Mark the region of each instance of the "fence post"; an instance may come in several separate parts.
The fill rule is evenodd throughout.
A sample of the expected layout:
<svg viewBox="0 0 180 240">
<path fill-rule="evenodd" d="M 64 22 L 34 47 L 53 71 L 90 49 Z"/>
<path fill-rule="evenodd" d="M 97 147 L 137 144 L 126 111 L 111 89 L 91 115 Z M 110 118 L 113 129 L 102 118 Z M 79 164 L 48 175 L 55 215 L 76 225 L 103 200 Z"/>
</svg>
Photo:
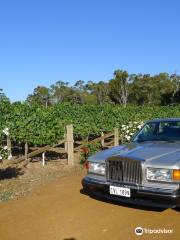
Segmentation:
<svg viewBox="0 0 180 240">
<path fill-rule="evenodd" d="M 68 134 L 64 133 L 64 139 L 66 140 L 64 144 L 64 149 L 66 153 L 67 151 L 67 135 Z"/>
<path fill-rule="evenodd" d="M 12 154 L 11 147 L 11 141 L 9 135 L 7 135 L 7 145 L 10 155 Z"/>
<path fill-rule="evenodd" d="M 67 144 L 68 160 L 68 165 L 73 166 L 74 164 L 74 146 L 73 131 L 73 125 L 71 124 L 72 125 L 68 125 L 66 126 L 67 132 Z"/>
<path fill-rule="evenodd" d="M 119 144 L 119 132 L 118 128 L 114 128 L 114 146 L 118 146 Z"/>
<path fill-rule="evenodd" d="M 27 162 L 28 158 L 28 145 L 26 141 L 25 146 L 25 159 Z"/>
<path fill-rule="evenodd" d="M 43 152 L 42 154 L 42 158 L 43 168 L 45 165 L 45 152 Z"/>
<path fill-rule="evenodd" d="M 104 139 L 101 139 L 101 144 L 103 148 L 104 146 Z M 101 137 L 105 136 L 104 135 L 103 131 L 101 134 Z"/>
</svg>

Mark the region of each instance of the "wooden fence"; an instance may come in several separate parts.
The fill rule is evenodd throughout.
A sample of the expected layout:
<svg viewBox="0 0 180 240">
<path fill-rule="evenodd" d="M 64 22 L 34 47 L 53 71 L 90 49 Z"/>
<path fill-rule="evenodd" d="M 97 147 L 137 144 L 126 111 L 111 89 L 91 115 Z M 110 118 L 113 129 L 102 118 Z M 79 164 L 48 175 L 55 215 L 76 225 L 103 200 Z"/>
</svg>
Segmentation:
<svg viewBox="0 0 180 240">
<path fill-rule="evenodd" d="M 52 146 L 48 145 L 34 150 L 34 151 L 29 152 L 28 145 L 26 142 L 25 147 L 25 152 L 23 156 L 7 161 L 6 160 L 6 165 L 18 164 L 24 162 L 22 163 L 27 164 L 31 159 L 32 158 L 40 154 L 42 154 L 43 166 L 45 165 L 45 153 L 49 151 L 57 153 L 67 153 L 67 163 L 69 166 L 73 166 L 77 163 L 77 159 L 75 159 L 75 156 L 78 156 L 83 146 L 88 143 L 92 144 L 94 143 L 101 142 L 102 148 L 111 148 L 111 147 L 119 145 L 119 133 L 118 128 L 114 128 L 114 131 L 109 133 L 104 134 L 102 131 L 101 136 L 92 140 L 76 141 L 74 140 L 73 131 L 73 125 L 67 125 L 66 128 L 66 133 L 63 140 L 61 140 L 56 144 Z M 11 149 L 11 142 L 9 138 L 7 138 L 7 144 L 9 149 Z"/>
</svg>

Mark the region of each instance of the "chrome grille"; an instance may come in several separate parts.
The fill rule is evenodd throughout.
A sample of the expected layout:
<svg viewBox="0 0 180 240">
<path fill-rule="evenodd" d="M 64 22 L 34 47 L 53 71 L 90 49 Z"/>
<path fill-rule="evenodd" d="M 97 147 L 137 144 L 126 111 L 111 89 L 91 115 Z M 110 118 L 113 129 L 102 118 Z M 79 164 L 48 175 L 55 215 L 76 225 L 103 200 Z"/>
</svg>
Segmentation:
<svg viewBox="0 0 180 240">
<path fill-rule="evenodd" d="M 111 158 L 113 159 L 108 159 L 106 162 L 106 176 L 108 181 L 119 182 L 128 183 L 141 184 L 142 180 L 142 166 L 140 161 L 132 160 L 134 159 L 120 158 Z"/>
</svg>

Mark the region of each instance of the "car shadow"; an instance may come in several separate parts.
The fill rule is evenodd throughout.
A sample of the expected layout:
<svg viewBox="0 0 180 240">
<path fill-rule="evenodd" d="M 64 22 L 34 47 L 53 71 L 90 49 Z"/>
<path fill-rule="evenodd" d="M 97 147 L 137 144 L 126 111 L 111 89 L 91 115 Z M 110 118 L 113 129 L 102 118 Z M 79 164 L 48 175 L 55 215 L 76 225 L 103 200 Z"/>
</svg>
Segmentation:
<svg viewBox="0 0 180 240">
<path fill-rule="evenodd" d="M 177 207 L 172 210 L 179 212 L 180 212 L 180 207 Z"/>
<path fill-rule="evenodd" d="M 63 240 L 78 240 L 76 238 L 72 237 L 68 238 L 64 238 Z"/>
<path fill-rule="evenodd" d="M 80 193 L 89 197 L 98 201 L 104 202 L 110 204 L 121 206 L 123 206 L 129 208 L 137 209 L 145 211 L 149 211 L 162 212 L 166 210 L 168 208 L 163 208 L 147 206 L 144 206 L 132 204 L 122 202 L 118 202 L 114 200 L 109 200 L 102 197 L 96 196 L 97 195 L 87 193 L 83 188 L 80 191 Z"/>
</svg>

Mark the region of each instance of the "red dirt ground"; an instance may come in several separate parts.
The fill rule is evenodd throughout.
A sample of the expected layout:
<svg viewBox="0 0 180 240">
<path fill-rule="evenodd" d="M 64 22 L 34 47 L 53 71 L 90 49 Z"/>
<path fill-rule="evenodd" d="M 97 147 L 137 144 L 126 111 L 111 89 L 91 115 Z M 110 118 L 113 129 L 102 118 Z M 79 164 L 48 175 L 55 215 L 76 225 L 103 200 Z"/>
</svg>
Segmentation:
<svg viewBox="0 0 180 240">
<path fill-rule="evenodd" d="M 170 209 L 162 211 L 158 211 L 146 209 L 141 209 L 108 203 L 94 199 L 80 193 L 81 185 L 81 180 L 84 174 L 85 173 L 74 173 L 70 176 L 62 177 L 55 181 L 47 184 L 43 186 L 39 186 L 30 194 L 17 200 L 12 200 L 4 202 L 0 204 L 0 240 L 75 240 L 108 240 L 155 239 L 180 239 L 180 229 L 179 227 L 180 213 L 174 210 Z M 154 235 L 146 234 L 142 236 L 136 236 L 134 233 L 134 228 L 138 226 L 149 228 L 162 228 L 173 229 L 173 234 L 158 234 Z"/>
</svg>

